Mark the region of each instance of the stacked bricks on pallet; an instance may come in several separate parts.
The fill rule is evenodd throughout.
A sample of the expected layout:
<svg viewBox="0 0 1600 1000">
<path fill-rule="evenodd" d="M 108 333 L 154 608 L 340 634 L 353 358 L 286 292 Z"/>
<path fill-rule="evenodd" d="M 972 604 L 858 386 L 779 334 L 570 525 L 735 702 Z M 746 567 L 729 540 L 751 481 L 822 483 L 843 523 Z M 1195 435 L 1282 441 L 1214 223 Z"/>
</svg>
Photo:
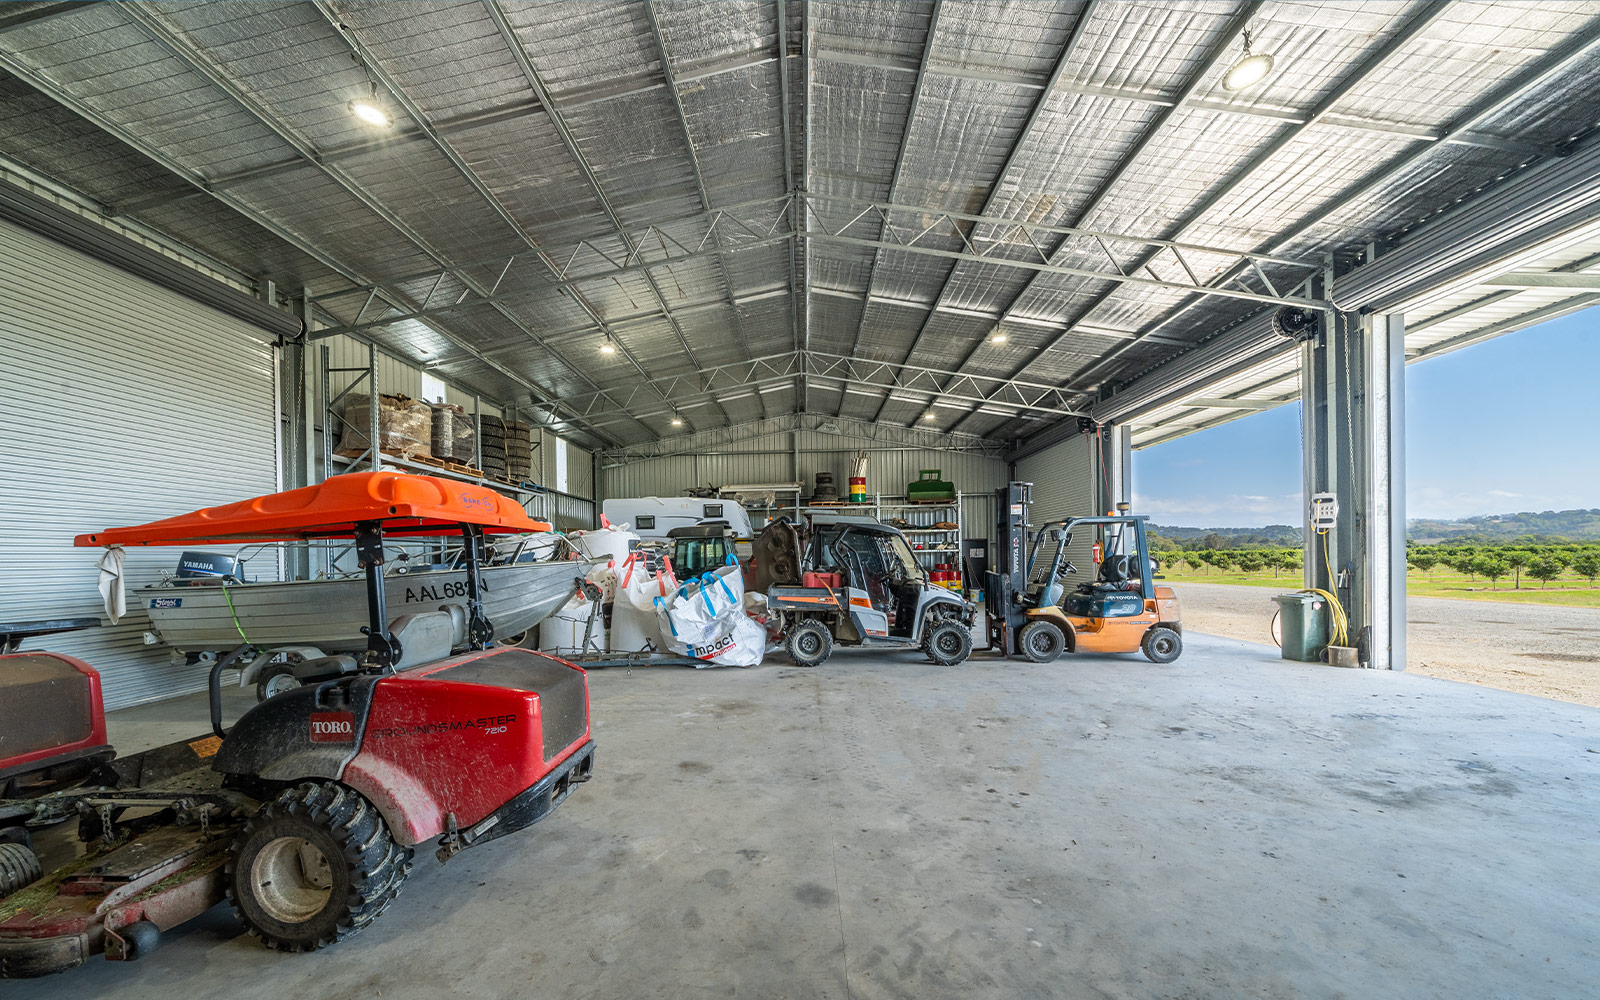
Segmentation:
<svg viewBox="0 0 1600 1000">
<path fill-rule="evenodd" d="M 532 479 L 532 464 L 531 425 L 517 421 L 505 421 L 505 452 L 507 477 L 514 482 L 524 482 Z"/>
<path fill-rule="evenodd" d="M 480 418 L 482 469 L 487 476 L 504 479 L 506 475 L 506 450 L 505 445 L 506 429 L 505 422 L 499 417 L 483 414 Z"/>
</svg>

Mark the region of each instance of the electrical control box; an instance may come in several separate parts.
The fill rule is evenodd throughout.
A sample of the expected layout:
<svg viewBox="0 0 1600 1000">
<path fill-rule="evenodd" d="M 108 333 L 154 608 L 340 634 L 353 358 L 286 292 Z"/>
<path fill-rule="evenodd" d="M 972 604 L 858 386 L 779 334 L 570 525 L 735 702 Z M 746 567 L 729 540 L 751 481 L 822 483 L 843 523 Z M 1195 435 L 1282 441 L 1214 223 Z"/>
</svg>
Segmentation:
<svg viewBox="0 0 1600 1000">
<path fill-rule="evenodd" d="M 1330 530 L 1336 526 L 1339 508 L 1336 495 L 1332 493 L 1317 493 L 1310 498 L 1310 521 L 1313 529 L 1320 532 Z"/>
</svg>

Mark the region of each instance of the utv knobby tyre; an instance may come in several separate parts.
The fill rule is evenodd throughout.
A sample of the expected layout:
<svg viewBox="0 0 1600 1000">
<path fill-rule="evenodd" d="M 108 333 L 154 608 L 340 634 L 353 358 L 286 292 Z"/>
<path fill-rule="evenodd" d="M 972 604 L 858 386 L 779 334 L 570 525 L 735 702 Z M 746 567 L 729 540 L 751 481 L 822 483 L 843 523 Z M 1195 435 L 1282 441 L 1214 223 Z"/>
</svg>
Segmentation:
<svg viewBox="0 0 1600 1000">
<path fill-rule="evenodd" d="M 1032 662 L 1041 663 L 1054 661 L 1062 654 L 1066 646 L 1066 638 L 1060 627 L 1053 622 L 1040 620 L 1026 624 L 1018 634 L 1018 646 L 1021 653 Z"/>
<path fill-rule="evenodd" d="M 43 874 L 42 867 L 37 856 L 28 846 L 18 843 L 0 843 L 0 899 L 42 878 Z"/>
<path fill-rule="evenodd" d="M 347 938 L 371 923 L 394 900 L 411 868 L 412 849 L 396 844 L 376 808 L 357 792 L 333 782 L 306 782 L 284 791 L 258 811 L 236 837 L 226 869 L 226 893 L 249 931 L 271 948 L 284 951 L 310 951 Z"/>
<path fill-rule="evenodd" d="M 786 650 L 793 661 L 801 667 L 814 667 L 826 661 L 831 654 L 833 643 L 833 637 L 825 624 L 815 620 L 807 620 L 790 629 L 786 642 Z"/>
<path fill-rule="evenodd" d="M 1175 630 L 1165 626 L 1158 625 L 1149 629 L 1145 634 L 1141 643 L 1141 649 L 1145 656 L 1153 662 L 1163 664 L 1172 662 L 1178 658 L 1182 650 L 1182 642 L 1180 634 Z"/>
<path fill-rule="evenodd" d="M 971 634 L 967 627 L 958 621 L 947 619 L 938 622 L 930 627 L 924 640 L 923 649 L 930 660 L 939 665 L 950 666 L 961 663 L 968 659 L 972 650 Z"/>
</svg>

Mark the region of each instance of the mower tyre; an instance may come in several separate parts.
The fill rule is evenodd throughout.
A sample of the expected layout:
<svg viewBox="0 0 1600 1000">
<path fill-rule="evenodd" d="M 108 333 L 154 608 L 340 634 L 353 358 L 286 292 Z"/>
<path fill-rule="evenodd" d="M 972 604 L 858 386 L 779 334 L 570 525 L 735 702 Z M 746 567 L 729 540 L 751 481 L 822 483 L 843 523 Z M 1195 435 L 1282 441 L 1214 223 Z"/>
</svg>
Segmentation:
<svg viewBox="0 0 1600 1000">
<path fill-rule="evenodd" d="M 972 650 L 972 640 L 970 632 L 961 622 L 951 619 L 945 619 L 932 625 L 925 636 L 923 650 L 930 660 L 939 665 L 950 666 L 962 663 L 968 659 Z"/>
<path fill-rule="evenodd" d="M 43 870 L 37 855 L 25 844 L 16 843 L 0 843 L 0 899 L 42 878 Z"/>
<path fill-rule="evenodd" d="M 827 626 L 821 621 L 811 619 L 801 622 L 790 629 L 786 642 L 786 650 L 793 661 L 801 667 L 815 667 L 826 661 L 831 654 L 833 643 L 833 637 Z"/>
<path fill-rule="evenodd" d="M 1145 634 L 1141 643 L 1141 649 L 1145 656 L 1153 662 L 1163 664 L 1172 662 L 1178 658 L 1182 650 L 1182 642 L 1180 633 L 1169 627 L 1158 625 L 1149 629 Z"/>
<path fill-rule="evenodd" d="M 1040 620 L 1026 624 L 1018 634 L 1018 645 L 1021 651 L 1030 661 L 1038 663 L 1052 662 L 1062 654 L 1066 646 L 1066 637 L 1059 626 L 1049 621 Z"/>
<path fill-rule="evenodd" d="M 411 869 L 412 849 L 396 844 L 376 808 L 357 792 L 333 782 L 306 782 L 285 790 L 265 805 L 247 823 L 235 839 L 226 868 L 226 892 L 248 930 L 269 947 L 281 951 L 311 951 L 349 937 L 371 923 L 396 896 Z"/>
<path fill-rule="evenodd" d="M 276 695 L 301 687 L 304 683 L 295 674 L 290 664 L 279 664 L 268 665 L 258 676 L 256 687 L 257 702 L 262 702 Z"/>
</svg>

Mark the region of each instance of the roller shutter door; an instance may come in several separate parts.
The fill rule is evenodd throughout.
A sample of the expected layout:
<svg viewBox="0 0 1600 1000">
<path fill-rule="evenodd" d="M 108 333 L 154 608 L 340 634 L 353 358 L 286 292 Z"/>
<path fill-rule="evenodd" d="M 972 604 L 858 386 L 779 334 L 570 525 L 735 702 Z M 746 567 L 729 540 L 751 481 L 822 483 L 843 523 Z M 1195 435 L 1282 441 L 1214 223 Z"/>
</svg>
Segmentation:
<svg viewBox="0 0 1600 1000">
<path fill-rule="evenodd" d="M 4 399 L 0 452 L 8 482 L 0 494 L 0 621 L 105 615 L 97 589 L 97 549 L 72 547 L 73 534 L 154 519 L 277 489 L 275 357 L 265 331 L 8 223 L 0 223 L 0 398 Z M 130 594 L 129 613 L 118 626 L 36 640 L 28 648 L 48 648 L 81 657 L 103 672 L 107 707 L 115 708 L 204 688 L 206 676 L 199 667 L 171 665 L 167 649 L 142 644 L 149 622 Z M 178 548 L 130 549 L 125 566 L 130 587 L 154 581 L 177 562 Z M 252 561 L 252 575 L 276 576 L 275 560 Z"/>
<path fill-rule="evenodd" d="M 1033 483 L 1033 503 L 1028 516 L 1032 526 L 1077 516 L 1089 516 L 1096 513 L 1095 484 L 1098 468 L 1092 448 L 1093 438 L 1083 435 L 1077 435 L 1016 462 L 1016 480 Z M 1070 548 L 1068 557 L 1081 571 L 1077 581 L 1085 580 L 1092 571 L 1092 532 L 1078 532 Z"/>
</svg>

